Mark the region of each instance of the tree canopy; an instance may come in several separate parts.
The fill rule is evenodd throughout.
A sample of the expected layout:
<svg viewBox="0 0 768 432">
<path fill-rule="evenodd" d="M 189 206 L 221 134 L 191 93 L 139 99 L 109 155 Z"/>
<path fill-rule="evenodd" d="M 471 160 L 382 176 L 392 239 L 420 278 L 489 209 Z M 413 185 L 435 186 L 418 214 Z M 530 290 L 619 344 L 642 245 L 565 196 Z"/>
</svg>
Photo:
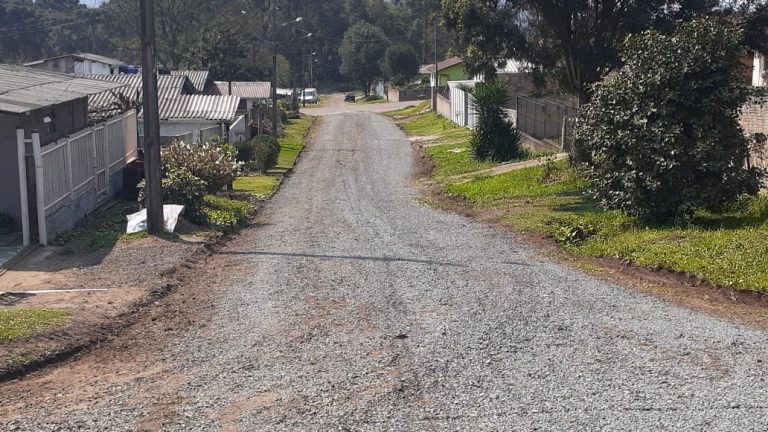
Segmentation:
<svg viewBox="0 0 768 432">
<path fill-rule="evenodd" d="M 419 63 L 416 52 L 411 46 L 400 43 L 389 47 L 385 53 L 382 64 L 382 68 L 385 75 L 396 86 L 404 86 L 417 75 L 419 68 Z"/>
<path fill-rule="evenodd" d="M 379 28 L 362 21 L 350 27 L 344 35 L 339 51 L 341 59 L 340 72 L 347 77 L 360 85 L 363 90 L 367 93 L 374 79 L 381 77 L 382 73 L 380 63 L 389 43 L 385 33 Z"/>
<path fill-rule="evenodd" d="M 739 123 L 739 110 L 755 92 L 744 78 L 745 68 L 739 61 L 745 55 L 744 42 L 745 32 L 732 24 L 712 19 L 696 19 L 667 34 L 651 30 L 628 38 L 621 51 L 623 66 L 603 82 L 597 85 L 591 102 L 583 106 L 576 130 L 577 138 L 583 141 L 592 155 L 592 179 L 596 193 L 605 207 L 618 209 L 653 220 L 666 220 L 688 216 L 697 209 L 715 209 L 744 193 L 755 193 L 758 189 L 758 172 L 743 165 L 749 153 L 748 142 Z"/>
<path fill-rule="evenodd" d="M 765 6 L 747 6 L 741 1 L 730 7 L 717 0 L 640 0 L 616 1 L 584 0 L 565 2 L 554 0 L 443 0 L 443 10 L 447 25 L 456 31 L 466 61 L 475 71 L 488 70 L 494 63 L 509 59 L 523 60 L 534 70 L 545 71 L 556 76 L 564 89 L 579 95 L 582 101 L 589 100 L 592 84 L 600 80 L 607 72 L 620 65 L 618 49 L 627 36 L 649 29 L 670 31 L 678 21 L 687 21 L 704 15 L 716 15 L 737 20 L 749 35 L 745 42 L 760 50 L 766 45 Z"/>
</svg>

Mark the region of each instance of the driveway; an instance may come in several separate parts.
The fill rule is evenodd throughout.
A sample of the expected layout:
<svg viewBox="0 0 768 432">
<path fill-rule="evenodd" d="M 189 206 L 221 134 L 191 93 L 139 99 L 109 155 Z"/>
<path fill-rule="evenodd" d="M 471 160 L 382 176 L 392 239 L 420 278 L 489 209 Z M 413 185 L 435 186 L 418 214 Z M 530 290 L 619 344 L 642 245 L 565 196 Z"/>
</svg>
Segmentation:
<svg viewBox="0 0 768 432">
<path fill-rule="evenodd" d="M 212 273 L 209 300 L 190 301 L 181 307 L 199 310 L 200 317 L 182 329 L 167 323 L 141 324 L 133 332 L 139 343 L 120 338 L 77 361 L 0 388 L 0 426 L 31 431 L 68 430 L 420 431 L 597 430 L 764 430 L 768 424 L 767 334 L 679 307 L 632 290 L 607 283 L 543 257 L 515 238 L 469 219 L 423 205 L 411 185 L 413 154 L 408 140 L 390 120 L 367 111 L 325 116 L 296 170 L 265 210 L 262 226 L 248 230 L 207 263 Z M 107 356 L 108 351 L 122 349 L 144 356 L 138 363 L 122 354 Z"/>
</svg>

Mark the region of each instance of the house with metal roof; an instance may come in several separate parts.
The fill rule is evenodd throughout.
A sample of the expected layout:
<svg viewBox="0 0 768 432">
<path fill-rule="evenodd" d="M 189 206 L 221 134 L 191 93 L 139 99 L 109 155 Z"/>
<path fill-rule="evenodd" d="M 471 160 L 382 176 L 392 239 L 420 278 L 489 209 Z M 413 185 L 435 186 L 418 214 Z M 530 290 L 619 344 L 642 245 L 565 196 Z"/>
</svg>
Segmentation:
<svg viewBox="0 0 768 432">
<path fill-rule="evenodd" d="M 118 74 L 120 66 L 126 65 L 123 61 L 91 53 L 73 53 L 39 60 L 27 63 L 24 66 L 47 71 L 74 74 L 101 74 L 105 75 Z"/>
<path fill-rule="evenodd" d="M 231 95 L 240 97 L 241 101 L 241 109 L 250 111 L 253 106 L 268 100 L 271 96 L 271 82 L 245 81 L 232 81 L 231 83 L 227 81 L 215 81 L 208 94 L 219 95 Z"/>
<path fill-rule="evenodd" d="M 187 76 L 191 82 L 197 94 L 204 94 L 212 83 L 210 79 L 210 74 L 208 70 L 174 70 L 170 71 L 170 75 L 176 75 Z"/>
<path fill-rule="evenodd" d="M 143 83 L 142 74 L 101 75 L 87 74 L 79 76 L 87 78 L 123 84 L 124 86 L 118 91 L 107 91 L 95 94 L 89 97 L 89 107 L 91 117 L 98 120 L 108 118 L 119 113 L 122 105 L 121 98 L 127 98 L 133 106 L 139 107 L 142 101 Z M 182 95 L 192 95 L 197 93 L 194 85 L 186 75 L 158 75 L 158 97 L 160 101 L 175 98 Z"/>
<path fill-rule="evenodd" d="M 27 240 L 31 231 L 54 234 L 73 225 L 82 215 L 123 187 L 121 169 L 127 163 L 126 155 L 136 149 L 136 131 L 135 114 L 132 121 L 124 116 L 116 117 L 108 125 L 89 122 L 88 98 L 97 93 L 119 90 L 123 84 L 39 70 L 27 67 L 0 64 L 0 180 L 4 186 L 0 190 L 0 211 L 19 221 Z M 34 194 L 28 194 L 32 184 L 37 188 Z M 37 197 L 38 202 L 30 202 L 29 196 Z M 35 211 L 42 214 L 40 218 L 34 218 Z M 69 147 L 69 143 L 74 140 L 74 147 Z M 96 173 L 96 165 L 102 167 Z"/>
<path fill-rule="evenodd" d="M 459 57 L 452 57 L 437 63 L 437 73 L 438 77 L 436 81 L 435 64 L 431 64 L 423 65 L 418 72 L 421 74 L 430 76 L 430 86 L 433 87 L 437 86 L 438 87 L 447 86 L 448 81 L 460 81 L 472 79 L 472 76 L 467 71 L 464 65 L 464 61 Z"/>
</svg>

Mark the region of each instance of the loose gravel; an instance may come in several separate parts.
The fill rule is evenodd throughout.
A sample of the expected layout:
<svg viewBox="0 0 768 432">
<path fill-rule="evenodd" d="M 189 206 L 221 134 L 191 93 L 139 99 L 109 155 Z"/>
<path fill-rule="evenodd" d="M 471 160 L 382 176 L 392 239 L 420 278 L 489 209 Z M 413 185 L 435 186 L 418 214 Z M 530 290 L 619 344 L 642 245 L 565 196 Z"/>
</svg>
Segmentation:
<svg viewBox="0 0 768 432">
<path fill-rule="evenodd" d="M 239 259 L 240 264 L 223 292 L 208 322 L 171 338 L 160 356 L 165 370 L 145 373 L 113 383 L 80 404 L 21 407 L 4 429 L 37 431 L 90 430 L 407 431 L 594 430 L 765 430 L 768 426 L 768 390 L 765 365 L 768 355 L 765 333 L 672 305 L 658 299 L 601 281 L 540 256 L 514 238 L 460 216 L 421 205 L 409 183 L 412 176 L 412 151 L 408 141 L 391 121 L 370 112 L 326 116 L 296 170 L 267 208 L 264 226 L 249 232 L 249 238 L 222 253 Z"/>
</svg>

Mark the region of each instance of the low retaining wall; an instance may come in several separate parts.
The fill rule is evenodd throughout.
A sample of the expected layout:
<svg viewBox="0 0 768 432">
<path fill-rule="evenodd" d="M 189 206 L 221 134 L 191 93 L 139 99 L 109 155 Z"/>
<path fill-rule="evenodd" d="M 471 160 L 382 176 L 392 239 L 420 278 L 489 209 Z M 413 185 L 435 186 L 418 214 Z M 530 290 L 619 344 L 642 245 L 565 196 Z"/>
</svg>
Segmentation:
<svg viewBox="0 0 768 432">
<path fill-rule="evenodd" d="M 409 101 L 428 100 L 430 97 L 430 89 L 416 89 L 400 90 L 390 87 L 387 91 L 387 98 L 389 102 L 404 102 Z"/>
</svg>

